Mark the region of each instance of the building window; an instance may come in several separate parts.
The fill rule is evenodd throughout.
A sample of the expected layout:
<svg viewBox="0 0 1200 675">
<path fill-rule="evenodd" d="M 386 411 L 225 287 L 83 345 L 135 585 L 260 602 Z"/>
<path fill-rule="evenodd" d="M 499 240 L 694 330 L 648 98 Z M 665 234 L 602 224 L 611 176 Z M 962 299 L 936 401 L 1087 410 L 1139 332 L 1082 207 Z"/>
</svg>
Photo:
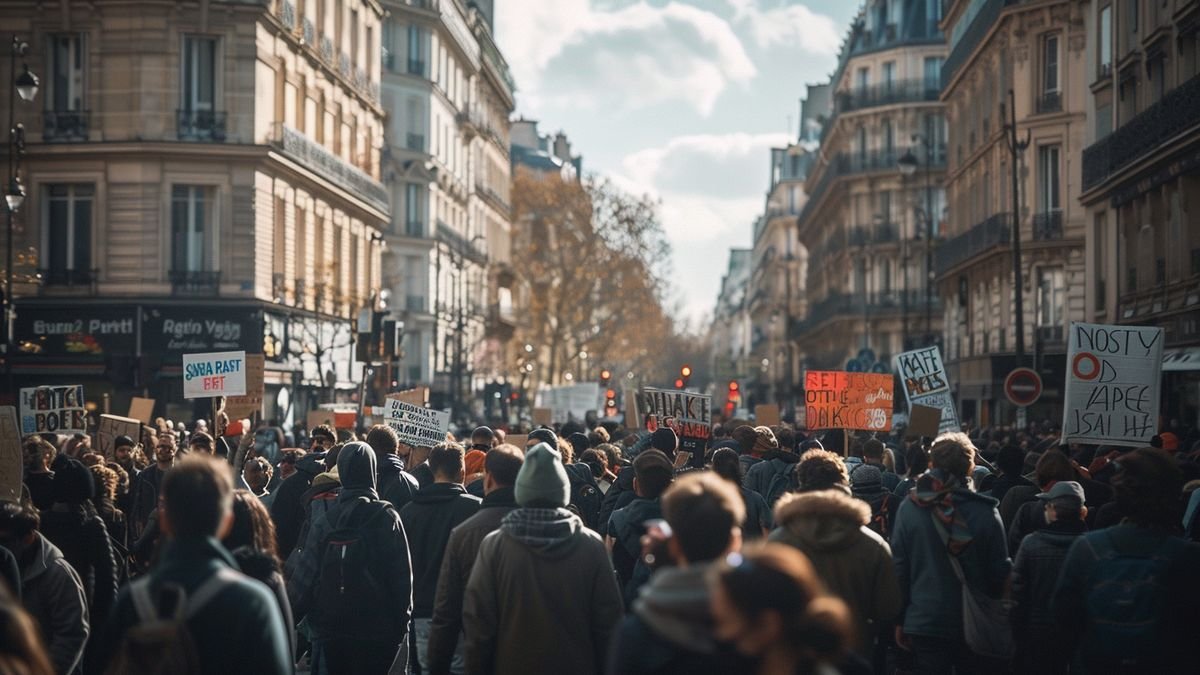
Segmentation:
<svg viewBox="0 0 1200 675">
<path fill-rule="evenodd" d="M 1064 273 L 1061 268 L 1046 268 L 1038 271 L 1037 319 L 1039 327 L 1055 327 L 1064 325 L 1064 310 L 1065 294 Z"/>
<path fill-rule="evenodd" d="M 69 285 L 91 281 L 92 206 L 95 188 L 93 184 L 54 184 L 46 186 L 42 246 L 46 253 L 43 274 L 44 282 L 48 285 Z"/>
<path fill-rule="evenodd" d="M 882 124 L 883 130 L 883 143 L 885 154 L 889 157 L 893 156 L 895 151 L 894 124 L 890 119 L 885 119 Z"/>
<path fill-rule="evenodd" d="M 49 89 L 46 101 L 49 110 L 61 112 L 68 111 L 80 111 L 84 109 L 84 100 L 85 66 L 86 56 L 83 36 L 80 34 L 55 35 L 50 40 L 50 76 L 47 83 Z"/>
<path fill-rule="evenodd" d="M 216 83 L 216 39 L 196 36 L 188 36 L 184 38 L 181 108 L 186 111 L 213 111 L 215 107 Z"/>
<path fill-rule="evenodd" d="M 1038 204 L 1041 213 L 1050 213 L 1059 211 L 1061 207 L 1060 201 L 1059 162 L 1060 149 L 1058 145 L 1039 146 L 1038 159 Z"/>
<path fill-rule="evenodd" d="M 171 220 L 172 232 L 172 271 L 178 273 L 189 273 L 209 271 L 213 257 L 209 250 L 209 242 L 215 229 L 213 214 L 213 188 L 206 186 L 184 185 L 175 185 L 172 189 Z"/>
<path fill-rule="evenodd" d="M 856 87 L 859 92 L 865 92 L 869 84 L 869 69 L 864 67 L 857 69 L 857 80 Z"/>
<path fill-rule="evenodd" d="M 1107 5 L 1100 10 L 1098 21 L 1098 61 L 1099 77 L 1104 78 L 1111 75 L 1112 67 L 1112 5 Z"/>
<path fill-rule="evenodd" d="M 924 60 L 924 87 L 927 92 L 940 92 L 941 86 L 941 71 L 943 59 L 940 57 L 926 57 Z"/>
<path fill-rule="evenodd" d="M 1055 112 L 1061 110 L 1060 78 L 1059 65 L 1060 60 L 1059 51 L 1059 34 L 1052 34 L 1044 37 L 1042 43 L 1042 69 L 1040 97 L 1038 103 L 1038 112 Z"/>
<path fill-rule="evenodd" d="M 886 92 L 891 92 L 894 84 L 895 77 L 896 63 L 893 61 L 889 61 L 882 64 L 883 71 L 882 75 L 884 88 Z"/>
<path fill-rule="evenodd" d="M 1099 312 L 1105 312 L 1107 307 L 1107 259 L 1106 254 L 1107 244 L 1106 240 L 1107 234 L 1107 212 L 1100 212 L 1094 215 L 1093 232 L 1093 264 L 1095 285 L 1094 290 L 1094 311 Z"/>
<path fill-rule="evenodd" d="M 349 47 L 352 65 L 357 68 L 359 64 L 359 15 L 357 9 L 352 9 L 350 13 L 350 21 L 349 28 L 350 32 L 349 41 Z"/>
<path fill-rule="evenodd" d="M 408 33 L 408 73 L 424 77 L 426 73 L 423 44 L 423 35 L 421 27 L 415 24 L 409 26 Z"/>
<path fill-rule="evenodd" d="M 408 184 L 406 188 L 405 202 L 406 224 L 406 236 L 419 238 L 425 236 L 425 229 L 424 216 L 421 206 L 422 197 L 421 186 L 414 184 Z"/>
</svg>

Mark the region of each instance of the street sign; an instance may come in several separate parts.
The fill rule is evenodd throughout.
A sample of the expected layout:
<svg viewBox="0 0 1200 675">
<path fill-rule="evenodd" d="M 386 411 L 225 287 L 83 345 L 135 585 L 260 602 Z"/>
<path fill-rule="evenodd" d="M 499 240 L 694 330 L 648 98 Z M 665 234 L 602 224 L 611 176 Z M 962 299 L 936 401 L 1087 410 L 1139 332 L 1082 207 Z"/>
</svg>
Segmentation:
<svg viewBox="0 0 1200 675">
<path fill-rule="evenodd" d="M 1035 403 L 1041 396 L 1043 389 L 1043 385 L 1040 375 L 1034 370 L 1027 368 L 1016 368 L 1007 375 L 1004 385 L 1005 394 L 1010 402 L 1019 407 L 1026 407 Z"/>
</svg>

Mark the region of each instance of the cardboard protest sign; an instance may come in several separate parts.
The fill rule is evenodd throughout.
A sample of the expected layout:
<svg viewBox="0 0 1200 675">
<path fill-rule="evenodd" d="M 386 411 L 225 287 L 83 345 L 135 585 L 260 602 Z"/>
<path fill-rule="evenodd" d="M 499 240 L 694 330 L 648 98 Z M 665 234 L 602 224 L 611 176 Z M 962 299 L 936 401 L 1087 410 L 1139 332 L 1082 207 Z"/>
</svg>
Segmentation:
<svg viewBox="0 0 1200 675">
<path fill-rule="evenodd" d="M 528 435 L 509 434 L 506 438 L 505 443 L 513 445 L 524 451 L 528 442 Z"/>
<path fill-rule="evenodd" d="M 553 412 L 552 408 L 534 408 L 532 411 L 532 418 L 535 425 L 544 426 L 549 426 L 552 424 Z"/>
<path fill-rule="evenodd" d="M 809 429 L 840 429 L 874 431 L 889 431 L 892 425 L 893 405 L 893 378 L 890 374 L 856 373 L 841 371 L 807 371 L 805 375 L 806 424 Z"/>
<path fill-rule="evenodd" d="M 21 436 L 16 409 L 11 406 L 0 406 L 0 499 L 19 502 L 21 494 L 24 465 L 21 446 Z"/>
<path fill-rule="evenodd" d="M 133 397 L 131 401 L 127 417 L 138 420 L 144 424 L 152 424 L 153 420 L 153 412 L 156 400 L 147 398 Z"/>
<path fill-rule="evenodd" d="M 357 413 L 353 411 L 335 411 L 333 414 L 333 424 L 335 429 L 354 429 L 357 419 Z"/>
<path fill-rule="evenodd" d="M 774 404 L 760 404 L 755 406 L 755 424 L 761 426 L 776 426 L 780 424 L 780 413 L 779 406 Z"/>
<path fill-rule="evenodd" d="M 243 350 L 234 352 L 215 352 L 183 355 L 184 399 L 227 396 L 241 396 L 247 393 L 247 376 L 246 354 Z"/>
<path fill-rule="evenodd" d="M 114 455 L 114 443 L 116 438 L 123 435 L 128 436 L 138 443 L 141 426 L 140 420 L 106 414 L 101 414 L 97 434 L 97 451 L 107 459 L 112 459 Z"/>
<path fill-rule="evenodd" d="M 1163 328 L 1072 323 L 1069 338 L 1063 431 L 1064 441 L 1131 446 L 1146 446 L 1157 432 L 1164 333 Z"/>
<path fill-rule="evenodd" d="M 934 346 L 898 354 L 893 360 L 894 371 L 899 375 L 910 410 L 917 405 L 932 407 L 940 410 L 940 425 L 938 431 L 943 432 L 956 431 L 960 429 L 953 397 L 943 361 L 938 346 Z M 915 435 L 936 437 L 937 433 L 930 434 L 910 432 Z"/>
<path fill-rule="evenodd" d="M 704 453 L 711 436 L 712 415 L 711 396 L 679 390 L 670 390 L 645 388 L 639 397 L 638 408 L 643 417 L 641 421 L 643 428 L 667 426 L 674 430 L 680 441 L 680 449 L 692 453 L 693 464 L 702 465 Z"/>
<path fill-rule="evenodd" d="M 387 410 L 383 421 L 395 430 L 400 442 L 416 447 L 422 446 L 429 447 L 445 441 L 450 421 L 450 412 L 434 410 L 416 406 L 393 399 L 387 402 Z"/>
<path fill-rule="evenodd" d="M 589 411 L 597 411 L 602 409 L 601 391 L 598 383 L 592 382 L 545 388 L 538 392 L 535 403 L 536 408 L 547 408 L 552 410 L 551 423 L 565 423 L 572 420 L 583 421 Z"/>
<path fill-rule="evenodd" d="M 21 388 L 20 393 L 20 426 L 22 435 L 47 432 L 64 434 L 87 433 L 85 401 L 82 385 L 67 385 L 65 386 L 46 386 L 31 388 Z"/>
<path fill-rule="evenodd" d="M 246 359 L 246 395 L 231 395 L 226 398 L 225 405 L 225 411 L 230 419 L 238 419 L 252 416 L 256 413 L 262 413 L 265 388 L 265 357 L 261 354 L 247 354 Z"/>
<path fill-rule="evenodd" d="M 428 404 L 429 396 L 429 388 L 425 387 L 418 387 L 412 389 L 386 394 L 384 399 L 391 400 L 399 400 L 418 407 L 424 407 Z"/>
<path fill-rule="evenodd" d="M 909 415 L 906 436 L 919 438 L 924 437 L 932 438 L 937 437 L 941 429 L 942 409 L 918 404 L 913 404 Z"/>
</svg>

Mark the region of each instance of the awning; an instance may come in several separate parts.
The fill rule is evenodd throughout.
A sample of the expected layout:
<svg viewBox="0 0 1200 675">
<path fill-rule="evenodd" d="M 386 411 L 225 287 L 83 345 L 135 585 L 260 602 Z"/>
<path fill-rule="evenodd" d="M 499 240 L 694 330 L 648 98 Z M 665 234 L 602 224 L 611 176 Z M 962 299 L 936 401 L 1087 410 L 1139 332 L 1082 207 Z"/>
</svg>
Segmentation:
<svg viewBox="0 0 1200 675">
<path fill-rule="evenodd" d="M 1191 346 L 1165 349 L 1163 355 L 1163 372 L 1182 371 L 1200 371 L 1200 346 Z"/>
</svg>

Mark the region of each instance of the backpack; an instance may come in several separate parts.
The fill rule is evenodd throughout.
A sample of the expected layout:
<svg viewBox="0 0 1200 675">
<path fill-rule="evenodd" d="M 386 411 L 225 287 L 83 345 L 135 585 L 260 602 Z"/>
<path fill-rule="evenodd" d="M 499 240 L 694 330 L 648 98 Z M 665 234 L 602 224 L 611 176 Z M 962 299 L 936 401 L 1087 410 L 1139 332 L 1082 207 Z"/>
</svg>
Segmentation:
<svg viewBox="0 0 1200 675">
<path fill-rule="evenodd" d="M 1102 537 L 1094 540 L 1097 557 L 1085 586 L 1084 605 L 1088 619 L 1086 656 L 1089 662 L 1108 664 L 1123 672 L 1153 669 L 1163 658 L 1161 642 L 1163 635 L 1160 624 L 1165 615 L 1167 594 L 1171 592 L 1167 585 L 1166 575 L 1171 563 L 1184 549 L 1185 541 L 1173 536 L 1169 537 L 1158 550 L 1148 555 L 1122 551 L 1117 548 L 1110 531 L 1105 531 Z"/>
<path fill-rule="evenodd" d="M 129 583 L 130 595 L 139 621 L 126 631 L 109 666 L 105 671 L 106 675 L 198 675 L 202 672 L 199 660 L 200 651 L 187 624 L 188 620 L 209 603 L 222 590 L 242 576 L 230 568 L 221 568 L 189 596 L 179 584 L 163 584 L 156 599 L 151 593 L 149 576 L 141 578 Z M 172 601 L 169 605 L 170 611 L 162 612 L 162 600 L 169 597 Z"/>
<path fill-rule="evenodd" d="M 783 468 L 775 471 L 768 483 L 766 492 L 763 496 L 769 507 L 773 508 L 778 499 L 790 491 L 794 488 L 793 481 L 795 464 L 785 464 Z"/>
<path fill-rule="evenodd" d="M 890 537 L 888 528 L 889 516 L 890 493 L 885 492 L 882 497 L 878 510 L 872 507 L 872 515 L 867 525 L 867 527 L 882 537 L 886 540 Z"/>
<path fill-rule="evenodd" d="M 390 503 L 361 497 L 338 516 L 332 530 L 321 543 L 317 581 L 309 621 L 321 636 L 358 635 L 379 631 L 379 618 L 394 615 L 394 605 L 398 599 L 390 597 L 387 580 L 377 571 L 381 563 L 377 552 L 373 522 L 382 514 L 389 512 L 395 517 L 395 511 Z"/>
<path fill-rule="evenodd" d="M 599 518 L 603 497 L 595 481 L 589 465 L 581 463 L 566 467 L 570 485 L 570 502 L 568 508 L 582 519 L 585 525 L 590 529 L 596 530 Z"/>
</svg>

